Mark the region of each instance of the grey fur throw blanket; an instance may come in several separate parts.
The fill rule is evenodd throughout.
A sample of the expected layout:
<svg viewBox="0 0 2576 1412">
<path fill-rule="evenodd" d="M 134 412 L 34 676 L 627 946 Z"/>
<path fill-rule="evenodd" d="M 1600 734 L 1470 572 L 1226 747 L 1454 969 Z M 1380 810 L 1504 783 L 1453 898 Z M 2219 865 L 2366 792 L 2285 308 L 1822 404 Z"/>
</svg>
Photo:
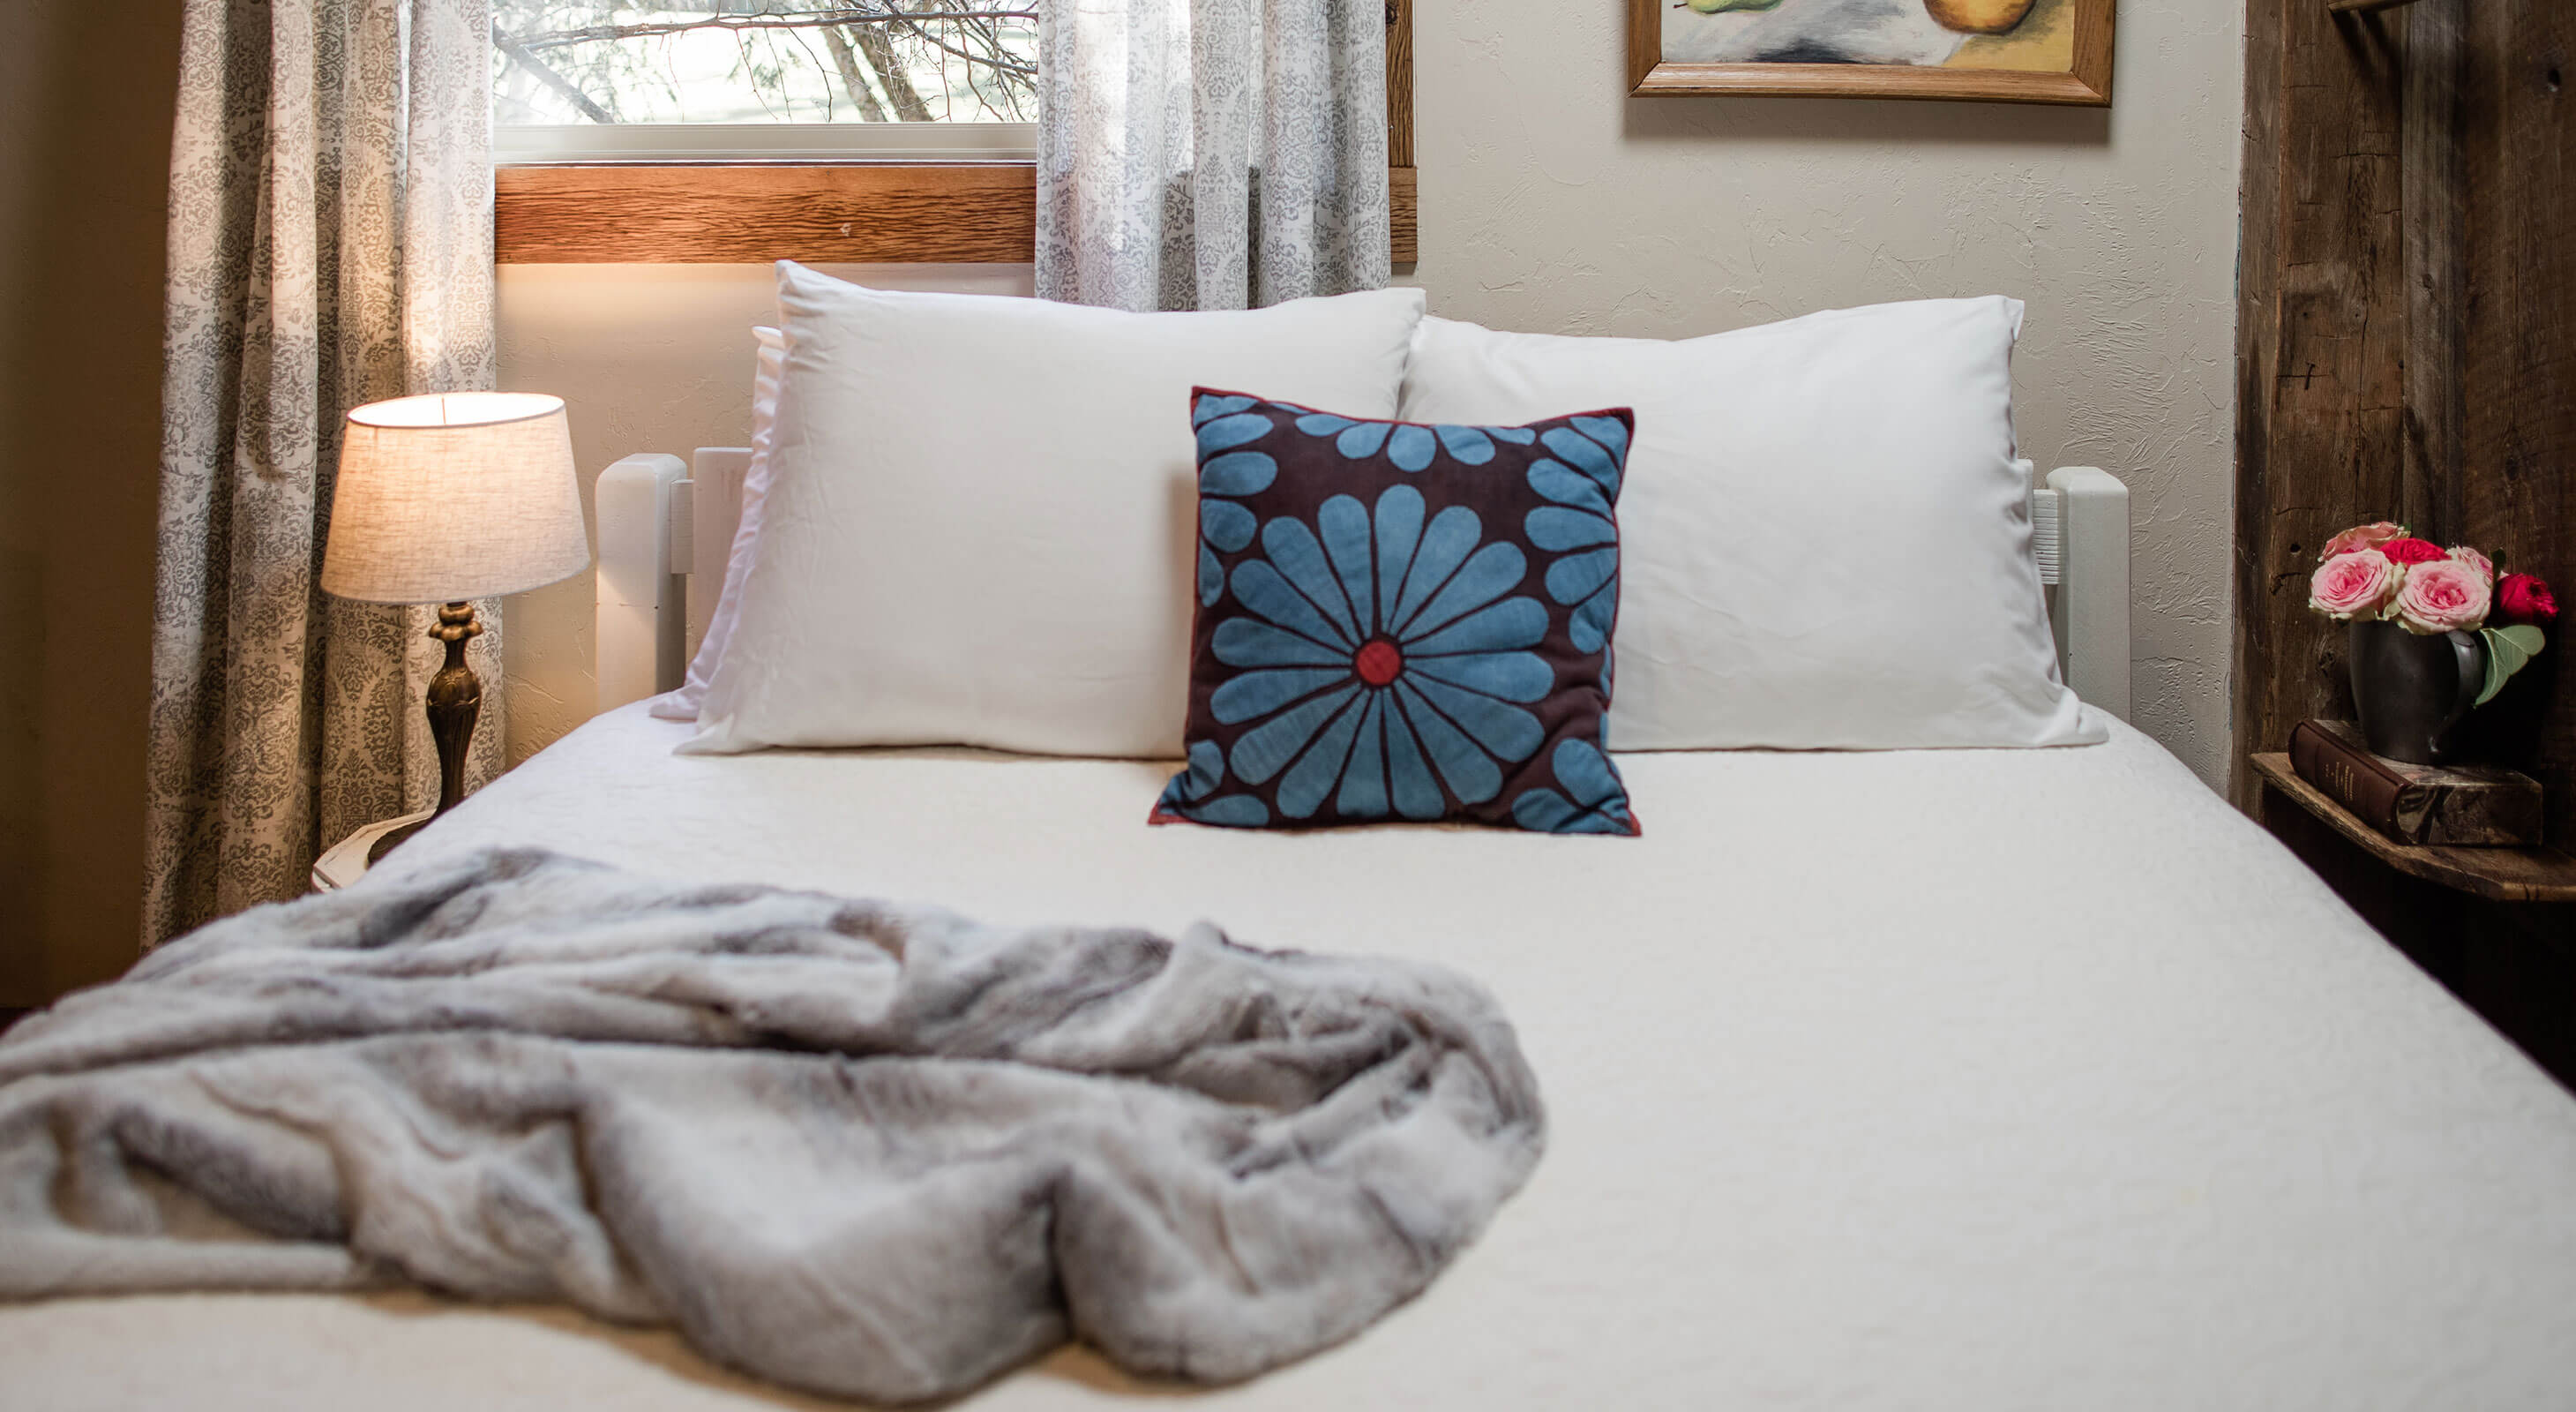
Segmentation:
<svg viewBox="0 0 2576 1412">
<path fill-rule="evenodd" d="M 70 997 L 0 1040 L 0 1296 L 188 1288 L 332 1289 L 403 1279 L 475 1300 L 567 1302 L 611 1321 L 671 1324 L 713 1358 L 791 1386 L 891 1403 L 953 1395 L 1075 1337 L 1136 1373 L 1209 1381 L 1245 1378 L 1346 1338 L 1427 1285 L 1529 1174 L 1542 1148 L 1541 1103 L 1507 1021 L 1479 986 L 1431 966 L 1240 948 L 1204 925 L 1172 942 L 1139 931 L 987 928 L 941 913 L 769 888 L 679 886 L 541 852 L 496 851 L 227 919 L 153 953 L 122 981 Z"/>
</svg>

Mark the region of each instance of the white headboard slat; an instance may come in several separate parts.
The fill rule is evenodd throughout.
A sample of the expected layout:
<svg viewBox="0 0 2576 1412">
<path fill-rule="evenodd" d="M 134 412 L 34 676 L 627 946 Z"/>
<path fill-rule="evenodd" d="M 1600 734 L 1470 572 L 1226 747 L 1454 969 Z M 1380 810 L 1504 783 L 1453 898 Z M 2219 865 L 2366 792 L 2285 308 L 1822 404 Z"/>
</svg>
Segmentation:
<svg viewBox="0 0 2576 1412">
<path fill-rule="evenodd" d="M 712 615 L 739 520 L 741 488 L 751 452 L 744 448 L 699 448 L 686 476 L 676 456 L 630 456 L 603 472 L 599 482 L 598 697 L 600 711 L 678 686 Z M 2034 552 L 2046 592 L 2062 677 L 2084 701 L 2126 719 L 2131 709 L 2128 492 L 2118 479 L 2095 467 L 2067 467 L 2053 471 L 2031 494 Z"/>
</svg>

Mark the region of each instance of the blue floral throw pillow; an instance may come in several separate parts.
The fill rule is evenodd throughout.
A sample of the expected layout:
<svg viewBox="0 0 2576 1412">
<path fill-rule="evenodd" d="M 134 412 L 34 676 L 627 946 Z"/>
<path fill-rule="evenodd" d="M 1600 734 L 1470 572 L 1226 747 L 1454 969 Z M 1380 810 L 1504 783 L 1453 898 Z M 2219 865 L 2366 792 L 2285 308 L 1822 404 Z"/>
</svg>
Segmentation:
<svg viewBox="0 0 2576 1412">
<path fill-rule="evenodd" d="M 1204 387 L 1194 394 L 1200 489 L 1196 619 L 1186 767 L 1163 792 L 1152 819 L 1242 827 L 1310 827 L 1388 821 L 1467 820 L 1555 833 L 1637 834 L 1626 790 L 1602 743 L 1619 578 L 1615 507 L 1634 420 L 1627 408 L 1572 415 L 1519 427 L 1476 427 L 1359 420 Z"/>
</svg>

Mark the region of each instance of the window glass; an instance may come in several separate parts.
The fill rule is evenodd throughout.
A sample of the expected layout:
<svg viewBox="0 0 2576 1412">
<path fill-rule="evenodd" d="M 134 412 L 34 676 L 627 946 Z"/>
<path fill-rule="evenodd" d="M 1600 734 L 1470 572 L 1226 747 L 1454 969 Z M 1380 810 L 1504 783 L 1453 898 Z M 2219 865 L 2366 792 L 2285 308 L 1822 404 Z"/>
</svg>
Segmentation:
<svg viewBox="0 0 2576 1412">
<path fill-rule="evenodd" d="M 496 119 L 504 127 L 619 124 L 1024 123 L 1035 119 L 1036 0 L 857 0 L 843 5 L 798 4 L 788 0 L 724 0 L 717 4 L 639 7 L 568 0 L 493 0 Z"/>
</svg>

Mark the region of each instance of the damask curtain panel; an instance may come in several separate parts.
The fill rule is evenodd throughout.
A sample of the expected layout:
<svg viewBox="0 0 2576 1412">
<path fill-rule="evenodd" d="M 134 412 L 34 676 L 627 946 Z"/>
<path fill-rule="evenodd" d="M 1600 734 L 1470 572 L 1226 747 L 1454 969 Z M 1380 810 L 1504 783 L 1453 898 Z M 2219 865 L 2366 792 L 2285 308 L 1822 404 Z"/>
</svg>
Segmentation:
<svg viewBox="0 0 2576 1412">
<path fill-rule="evenodd" d="M 187 0 L 171 184 L 145 926 L 147 946 L 217 915 L 302 892 L 318 850 L 362 824 L 430 805 L 437 795 L 436 766 L 419 702 L 439 650 L 423 636 L 434 610 L 373 607 L 326 598 L 317 588 L 343 417 L 348 407 L 401 394 L 490 388 L 494 375 L 488 8 L 482 0 Z M 488 697 L 469 772 L 480 780 L 497 771 L 504 729 L 498 692 Z M 501 638 L 498 604 L 483 605 L 476 669 L 497 680 Z"/>
<path fill-rule="evenodd" d="M 1040 8 L 1037 284 L 1042 297 L 1135 310 L 1242 308 L 1385 285 L 1390 272 L 1383 0 L 1047 0 Z"/>
</svg>

